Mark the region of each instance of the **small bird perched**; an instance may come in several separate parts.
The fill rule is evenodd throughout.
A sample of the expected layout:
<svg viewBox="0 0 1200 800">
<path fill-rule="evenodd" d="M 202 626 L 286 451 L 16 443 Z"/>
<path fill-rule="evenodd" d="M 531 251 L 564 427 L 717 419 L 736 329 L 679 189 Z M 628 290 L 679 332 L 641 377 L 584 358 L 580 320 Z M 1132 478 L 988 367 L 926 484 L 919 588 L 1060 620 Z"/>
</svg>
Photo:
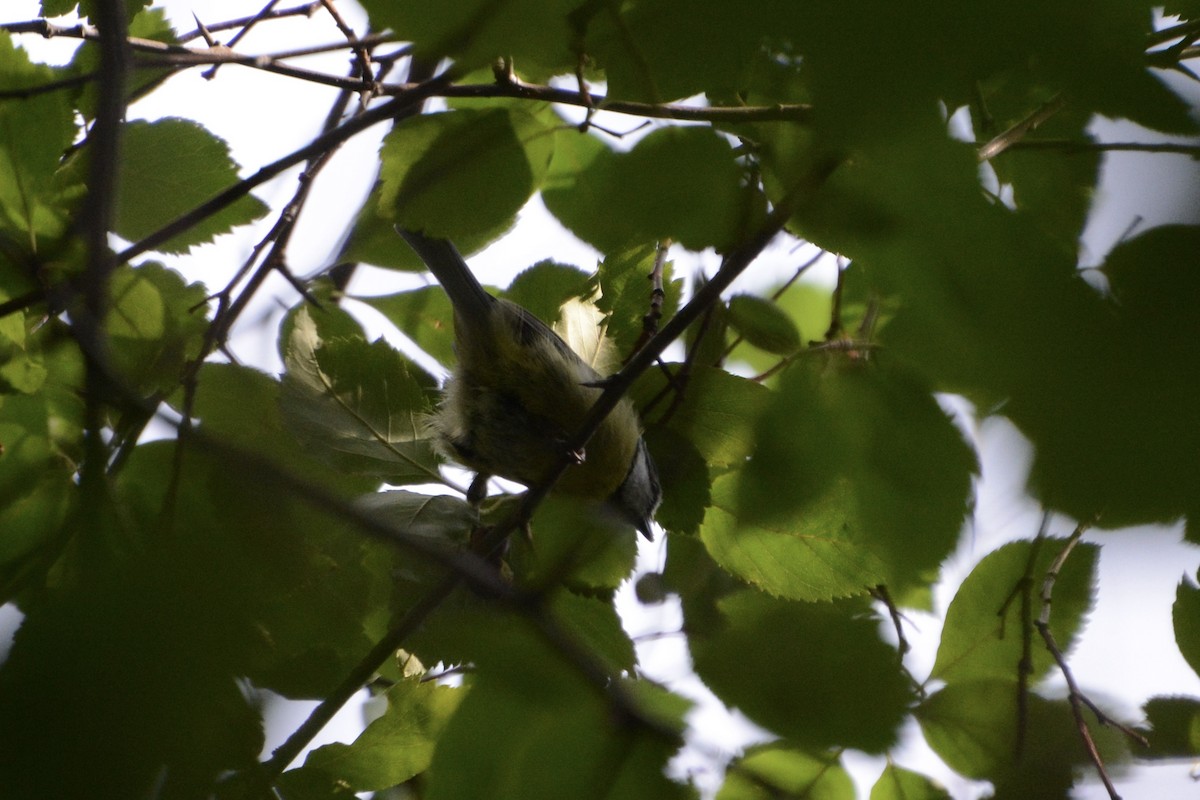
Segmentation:
<svg viewBox="0 0 1200 800">
<path fill-rule="evenodd" d="M 446 385 L 444 399 L 432 422 L 446 455 L 483 475 L 497 475 L 529 486 L 543 479 L 564 454 L 568 438 L 577 432 L 602 390 L 603 377 L 580 358 L 563 339 L 526 309 L 486 293 L 452 243 L 399 228 L 397 232 L 415 251 L 446 291 L 454 308 L 457 365 Z M 622 399 L 591 437 L 584 452 L 572 453 L 573 462 L 555 485 L 556 492 L 598 501 L 651 540 L 653 516 L 662 498 L 657 473 L 641 434 L 637 413 L 628 397 Z"/>
</svg>

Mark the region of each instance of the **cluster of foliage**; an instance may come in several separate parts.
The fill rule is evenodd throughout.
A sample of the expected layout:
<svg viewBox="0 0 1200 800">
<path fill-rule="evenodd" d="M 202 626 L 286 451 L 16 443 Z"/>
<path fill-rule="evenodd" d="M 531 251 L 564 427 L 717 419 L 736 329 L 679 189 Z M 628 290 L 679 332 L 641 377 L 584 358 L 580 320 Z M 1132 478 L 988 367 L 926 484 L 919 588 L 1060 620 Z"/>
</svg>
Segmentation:
<svg viewBox="0 0 1200 800">
<path fill-rule="evenodd" d="M 718 798 L 853 797 L 842 751 L 886 754 L 912 719 L 935 752 L 961 776 L 992 782 L 997 797 L 1063 797 L 1080 775 L 1129 758 L 1200 754 L 1200 699 L 1153 698 L 1140 733 L 1080 710 L 1090 701 L 1038 694 L 1073 642 L 1093 600 L 1096 545 L 1032 534 L 986 555 L 953 598 L 932 672 L 915 676 L 881 632 L 905 608 L 930 608 L 930 589 L 970 513 L 976 453 L 934 398 L 950 392 L 1013 422 L 1036 447 L 1030 490 L 1048 510 L 1103 527 L 1189 518 L 1186 537 L 1200 543 L 1199 227 L 1157 227 L 1127 238 L 1084 280 L 1076 255 L 1104 154 L 1088 126 L 1097 114 L 1176 134 L 1196 134 L 1196 119 L 1157 73 L 1185 69 L 1200 33 L 1196 0 L 1166 4 L 1183 21 L 1155 34 L 1152 2 L 888 2 L 491 0 L 423 4 L 362 0 L 376 35 L 355 35 L 329 0 L 178 33 L 149 2 L 42 0 L 46 17 L 79 12 L 80 24 L 10 23 L 0 35 L 0 595 L 25 615 L 0 674 L 0 784 L 6 797 L 343 797 L 400 786 L 395 797 L 686 798 L 697 790 L 664 771 L 686 737 L 687 701 L 643 678 L 612 598 L 633 567 L 635 539 L 564 499 L 492 498 L 481 506 L 398 488 L 448 481 L 421 421 L 438 400 L 436 381 L 388 343 L 368 340 L 341 302 L 353 264 L 421 270 L 391 230 L 395 223 L 451 239 L 470 253 L 502 235 L 531 196 L 603 256 L 595 276 L 565 264 L 537 263 L 504 291 L 552 323 L 567 300 L 598 296 L 608 333 L 631 360 L 610 389 L 636 398 L 664 484 L 665 571 L 642 582 L 643 599 L 677 595 L 695 671 L 716 696 L 780 738 L 730 761 Z M 171 75 L 221 64 L 218 83 L 249 67 L 335 89 L 329 124 L 306 145 L 241 180 L 224 143 L 195 120 L 125 121 L 127 103 L 174 87 Z M 389 125 L 378 180 L 332 268 L 304 282 L 289 271 L 286 250 L 314 179 L 340 145 L 375 125 Z M 213 38 L 301 13 L 348 37 L 349 75 L 321 75 L 278 58 L 249 58 Z M 794 236 L 845 258 L 836 292 L 791 283 L 770 297 L 723 292 L 771 240 Z M 299 298 L 279 329 L 280 378 L 220 356 L 241 313 L 272 272 L 292 280 Z M 269 230 L 230 286 L 190 284 L 154 253 L 181 253 L 270 214 Z M 434 359 L 453 364 L 449 302 L 436 287 L 365 299 Z M 367 682 L 386 692 L 387 710 L 351 744 L 322 747 L 288 770 L 324 720 Z M 265 762 L 261 716 L 248 686 L 323 703 Z M 688 302 L 660 255 L 666 242 L 724 257 Z M 1200 670 L 1200 590 L 1181 584 L 1174 613 L 1179 649 Z M 871 798 L 948 796 L 927 777 L 889 765 Z M 42 34 L 84 40 L 68 65 L 33 64 L 18 39 Z M 598 108 L 652 120 L 654 129 L 627 149 L 590 121 Z M 304 170 L 294 197 L 272 210 L 251 191 L 295 164 Z M 643 320 L 652 307 L 650 273 L 663 289 L 663 331 L 649 338 Z M 530 523 L 499 560 L 471 547 Z M 142 434 L 154 415 L 174 421 L 176 437 L 146 443 Z M 462 684 L 427 679 L 437 663 L 464 667 Z M 948 116 L 966 108 L 974 142 L 951 134 Z M 646 369 L 673 339 L 685 343 L 682 360 Z M 438 96 L 448 110 L 421 113 Z"/>
</svg>

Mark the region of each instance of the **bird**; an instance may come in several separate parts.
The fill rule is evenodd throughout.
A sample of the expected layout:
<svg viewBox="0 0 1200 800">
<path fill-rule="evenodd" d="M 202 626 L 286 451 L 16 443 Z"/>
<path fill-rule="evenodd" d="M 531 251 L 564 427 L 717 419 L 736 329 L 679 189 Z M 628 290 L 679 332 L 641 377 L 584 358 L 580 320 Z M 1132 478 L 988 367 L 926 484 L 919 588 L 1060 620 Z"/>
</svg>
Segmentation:
<svg viewBox="0 0 1200 800">
<path fill-rule="evenodd" d="M 398 226 L 396 230 L 430 270 L 448 296 L 453 306 L 456 364 L 444 388 L 443 398 L 430 423 L 443 455 L 478 473 L 482 481 L 493 474 L 530 487 L 544 479 L 566 454 L 571 462 L 553 488 L 556 493 L 600 502 L 607 515 L 653 539 L 652 521 L 663 496 L 658 473 L 644 440 L 638 415 L 630 399 L 623 397 L 601 423 L 582 451 L 568 452 L 568 440 L 578 432 L 592 406 L 602 393 L 604 378 L 547 325 L 522 306 L 486 293 L 452 242 Z"/>
</svg>

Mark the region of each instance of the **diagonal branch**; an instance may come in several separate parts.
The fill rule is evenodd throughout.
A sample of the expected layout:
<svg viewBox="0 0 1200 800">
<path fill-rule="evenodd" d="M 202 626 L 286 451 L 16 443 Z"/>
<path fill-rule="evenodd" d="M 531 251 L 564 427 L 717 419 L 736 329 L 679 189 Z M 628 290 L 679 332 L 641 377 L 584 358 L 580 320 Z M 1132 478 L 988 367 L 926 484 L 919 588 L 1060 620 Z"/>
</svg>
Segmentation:
<svg viewBox="0 0 1200 800">
<path fill-rule="evenodd" d="M 978 148 L 978 160 L 981 162 L 990 160 L 1024 139 L 1029 134 L 1053 116 L 1066 107 L 1066 99 L 1061 95 L 1057 95 L 1003 132 Z"/>
<path fill-rule="evenodd" d="M 1041 589 L 1041 611 L 1034 624 L 1059 667 L 1068 687 L 1068 699 L 1080 737 L 1111 800 L 1120 800 L 1120 796 L 1107 771 L 1103 758 L 1099 752 L 1083 712 L 1084 707 L 1091 709 L 1100 724 L 1118 729 L 1144 746 L 1149 746 L 1145 738 L 1131 728 L 1120 723 L 1101 711 L 1080 689 L 1050 628 L 1050 620 L 1053 588 L 1064 564 L 1090 524 L 1085 522 L 1078 524 L 1045 574 Z"/>
</svg>

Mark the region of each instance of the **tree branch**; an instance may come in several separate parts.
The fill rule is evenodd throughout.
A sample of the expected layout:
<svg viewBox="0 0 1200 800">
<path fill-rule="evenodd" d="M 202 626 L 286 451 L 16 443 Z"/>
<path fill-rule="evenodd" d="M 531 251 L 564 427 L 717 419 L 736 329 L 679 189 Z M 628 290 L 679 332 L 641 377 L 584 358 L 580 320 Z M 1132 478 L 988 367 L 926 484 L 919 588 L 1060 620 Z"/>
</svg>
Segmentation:
<svg viewBox="0 0 1200 800">
<path fill-rule="evenodd" d="M 1024 139 L 1010 142 L 1005 149 L 1044 150 L 1075 152 L 1123 152 L 1174 153 L 1187 155 L 1200 159 L 1200 145 L 1180 143 L 1108 142 L 1091 142 L 1060 139 Z M 990 143 L 977 143 L 976 146 L 982 148 Z"/>
<path fill-rule="evenodd" d="M 116 263 L 107 239 L 115 216 L 122 127 L 125 111 L 125 86 L 128 70 L 126 18 L 123 0 L 98 0 L 95 11 L 100 33 L 101 54 L 95 119 L 88 137 L 89 163 L 88 194 L 82 221 L 84 242 L 87 254 L 85 270 L 78 284 L 82 302 L 78 308 L 72 303 L 72 330 L 86 362 L 84 401 L 85 456 L 80 469 L 80 483 L 86 499 L 102 492 L 107 466 L 108 448 L 104 438 L 104 406 L 107 393 L 108 354 L 104 323 L 109 304 L 109 280 Z"/>
<path fill-rule="evenodd" d="M 669 103 L 658 104 L 624 101 L 589 92 L 521 82 L 514 79 L 485 84 L 448 85 L 434 96 L 466 98 L 502 98 L 525 99 L 561 104 L 657 119 L 669 119 L 683 121 L 705 121 L 715 123 L 730 123 L 780 121 L 807 124 L 812 120 L 813 107 L 807 104 L 781 104 L 769 106 L 692 106 Z M 381 94 L 399 94 L 413 87 L 406 84 L 381 86 Z"/>
<path fill-rule="evenodd" d="M 656 104 L 612 99 L 583 90 L 524 83 L 512 75 L 488 84 L 451 85 L 447 82 L 431 91 L 427 83 L 388 84 L 378 87 L 379 94 L 402 98 L 414 91 L 428 92 L 425 96 L 456 98 L 510 98 L 562 104 L 647 118 L 718 123 L 773 122 L 811 123 L 812 107 L 806 104 L 780 104 L 769 106 L 693 106 L 669 103 Z M 300 79 L 359 92 L 376 88 L 371 80 L 352 79 L 281 64 L 284 59 L 349 48 L 355 50 L 397 40 L 395 36 L 379 34 L 336 43 L 256 56 L 237 53 L 225 46 L 198 50 L 146 39 L 131 38 L 128 45 L 137 52 L 153 55 L 154 59 L 141 59 L 140 66 L 159 68 L 231 63 L 269 71 Z M 46 37 L 65 36 L 95 41 L 97 32 L 88 25 L 56 26 L 44 19 L 0 25 L 0 29 L 16 33 L 36 33 Z M 215 25 L 205 28 L 215 30 L 223 26 Z"/>
<path fill-rule="evenodd" d="M 1090 708 L 1102 725 L 1115 727 L 1144 746 L 1149 744 L 1140 734 L 1103 713 L 1080 689 L 1050 628 L 1050 622 L 1053 588 L 1063 566 L 1091 523 L 1080 523 L 1073 531 L 1045 574 L 1041 589 L 1041 611 L 1034 624 L 1058 666 L 1068 686 L 1069 691 L 1068 698 L 1080 737 L 1111 799 L 1121 799 L 1107 771 L 1103 758 L 1100 754 L 1083 713 L 1083 706 Z"/>
<path fill-rule="evenodd" d="M 989 160 L 1000 154 L 1022 140 L 1030 133 L 1066 106 L 1066 100 L 1060 94 L 1036 109 L 1025 118 L 1015 124 L 978 148 L 978 158 L 980 162 Z"/>
</svg>

